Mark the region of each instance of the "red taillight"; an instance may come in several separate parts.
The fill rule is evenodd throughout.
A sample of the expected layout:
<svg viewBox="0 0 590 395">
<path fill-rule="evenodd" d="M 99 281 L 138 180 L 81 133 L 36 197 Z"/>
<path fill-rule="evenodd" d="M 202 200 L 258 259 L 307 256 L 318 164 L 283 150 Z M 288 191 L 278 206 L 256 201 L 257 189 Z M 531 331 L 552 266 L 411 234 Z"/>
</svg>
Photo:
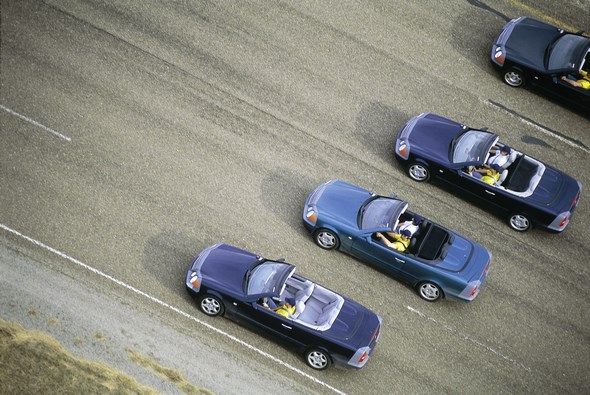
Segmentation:
<svg viewBox="0 0 590 395">
<path fill-rule="evenodd" d="M 470 295 L 470 297 L 474 297 L 477 293 L 479 287 L 477 285 L 472 291 Z"/>
<path fill-rule="evenodd" d="M 564 216 L 564 217 L 559 226 L 562 227 L 565 225 L 568 219 L 568 216 Z"/>
<path fill-rule="evenodd" d="M 579 199 L 580 194 L 578 193 L 574 199 L 574 200 L 570 209 L 576 206 Z"/>
<path fill-rule="evenodd" d="M 368 355 L 369 354 L 365 351 L 360 358 L 359 357 L 358 363 L 360 363 L 364 362 Z"/>
</svg>

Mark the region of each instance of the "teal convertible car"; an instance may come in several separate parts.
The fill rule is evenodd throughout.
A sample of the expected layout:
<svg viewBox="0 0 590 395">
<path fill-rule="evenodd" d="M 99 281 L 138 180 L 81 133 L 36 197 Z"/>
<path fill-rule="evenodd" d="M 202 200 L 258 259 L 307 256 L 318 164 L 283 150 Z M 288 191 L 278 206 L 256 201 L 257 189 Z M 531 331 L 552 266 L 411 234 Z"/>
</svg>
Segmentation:
<svg viewBox="0 0 590 395">
<path fill-rule="evenodd" d="M 381 238 L 376 237 L 378 233 L 384 235 L 396 230 L 400 224 L 415 219 L 418 215 L 407 210 L 408 203 L 394 197 L 381 196 L 359 187 L 340 181 L 332 180 L 318 186 L 309 196 L 303 209 L 303 220 L 306 227 L 312 232 L 314 241 L 323 249 L 339 249 L 379 268 L 414 287 L 420 297 L 432 303 L 444 297 L 472 302 L 479 293 L 489 272 L 491 253 L 481 245 L 442 226 L 423 218 L 412 233 L 407 250 L 400 252 L 388 247 Z"/>
</svg>

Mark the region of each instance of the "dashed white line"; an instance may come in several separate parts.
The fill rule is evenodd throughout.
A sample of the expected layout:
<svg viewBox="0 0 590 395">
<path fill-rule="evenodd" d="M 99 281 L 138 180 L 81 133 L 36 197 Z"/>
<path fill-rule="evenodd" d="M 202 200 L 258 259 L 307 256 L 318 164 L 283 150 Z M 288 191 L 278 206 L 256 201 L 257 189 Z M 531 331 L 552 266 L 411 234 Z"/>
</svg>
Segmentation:
<svg viewBox="0 0 590 395">
<path fill-rule="evenodd" d="M 18 113 L 0 104 L 0 108 L 9 113 L 36 126 L 41 128 L 50 133 L 60 138 L 69 142 L 71 142 L 71 138 L 60 133 L 50 128 L 43 125 L 28 117 Z"/>
<path fill-rule="evenodd" d="M 21 233 L 1 223 L 0 228 L 56 255 L 94 273 L 119 285 L 162 306 L 217 333 L 263 356 L 312 381 L 341 395 L 346 395 L 344 392 L 294 367 L 274 356 L 253 346 L 248 343 L 205 322 L 165 302 L 142 291 L 97 269 L 47 245 Z"/>
<path fill-rule="evenodd" d="M 530 368 L 503 354 L 488 346 L 477 340 L 473 339 L 469 336 L 465 334 L 460 332 L 446 324 L 439 322 L 433 318 L 429 317 L 425 314 L 407 305 L 407 309 L 423 318 L 436 324 L 441 326 L 448 331 L 480 347 L 513 364 L 520 367 L 529 372 L 531 372 Z"/>
</svg>

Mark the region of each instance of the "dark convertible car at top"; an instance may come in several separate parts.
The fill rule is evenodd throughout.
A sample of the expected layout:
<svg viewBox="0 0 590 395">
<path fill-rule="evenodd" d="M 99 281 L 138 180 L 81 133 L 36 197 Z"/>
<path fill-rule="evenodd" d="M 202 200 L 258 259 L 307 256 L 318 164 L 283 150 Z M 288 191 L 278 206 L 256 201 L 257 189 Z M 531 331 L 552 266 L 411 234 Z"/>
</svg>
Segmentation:
<svg viewBox="0 0 590 395">
<path fill-rule="evenodd" d="M 410 240 L 408 248 L 401 253 L 385 245 L 383 240 L 377 238 L 377 232 L 384 234 L 396 229 L 397 225 L 415 219 L 417 215 L 407 210 L 408 203 L 392 196 L 388 197 L 378 195 L 357 186 L 339 180 L 331 180 L 317 187 L 309 196 L 304 206 L 303 215 L 304 226 L 310 230 L 317 245 L 326 250 L 339 249 L 375 266 L 412 286 L 423 300 L 434 302 L 444 297 L 458 299 L 464 301 L 472 301 L 479 293 L 489 272 L 491 253 L 482 246 L 471 240 L 424 218 Z"/>
<path fill-rule="evenodd" d="M 492 64 L 501 71 L 504 81 L 512 87 L 518 87 L 526 85 L 534 86 L 574 107 L 581 109 L 584 113 L 590 115 L 590 91 L 570 85 L 561 79 L 562 75 L 572 80 L 579 80 L 581 71 L 590 72 L 590 38 L 579 33 L 572 33 L 540 21 L 526 17 L 519 17 L 508 22 L 501 31 L 492 45 L 491 54 Z"/>
<path fill-rule="evenodd" d="M 226 315 L 239 322 L 263 331 L 285 341 L 290 345 L 304 353 L 306 362 L 312 369 L 323 370 L 330 366 L 333 362 L 356 368 L 364 367 L 377 344 L 380 333 L 381 318 L 367 308 L 316 283 L 295 273 L 296 267 L 281 260 L 273 261 L 226 244 L 216 244 L 203 250 L 190 265 L 186 278 L 186 287 L 190 295 L 195 298 L 201 311 L 210 316 Z M 274 304 L 280 305 L 287 300 L 294 304 L 296 310 L 287 316 L 280 315 L 266 306 Z"/>
<path fill-rule="evenodd" d="M 432 178 L 447 184 L 460 194 L 467 194 L 483 205 L 491 212 L 498 213 L 506 218 L 511 228 L 517 231 L 526 231 L 533 225 L 555 232 L 561 232 L 566 228 L 579 201 L 582 186 L 580 182 L 557 169 L 512 148 L 505 164 L 501 168 L 501 177 L 495 185 L 490 185 L 471 175 L 470 170 L 483 167 L 487 162 L 492 149 L 500 149 L 505 145 L 500 143 L 498 135 L 486 130 L 473 129 L 446 118 L 430 113 L 423 113 L 412 118 L 400 130 L 395 145 L 395 157 L 404 165 L 408 175 L 415 181 L 427 181 Z"/>
</svg>

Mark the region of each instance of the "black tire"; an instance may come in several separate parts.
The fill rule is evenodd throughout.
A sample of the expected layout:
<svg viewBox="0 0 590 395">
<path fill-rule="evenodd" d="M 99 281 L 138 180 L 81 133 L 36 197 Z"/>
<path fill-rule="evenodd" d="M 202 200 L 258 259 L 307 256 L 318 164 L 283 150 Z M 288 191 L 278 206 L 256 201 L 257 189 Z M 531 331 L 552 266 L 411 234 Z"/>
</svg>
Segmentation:
<svg viewBox="0 0 590 395">
<path fill-rule="evenodd" d="M 505 83 L 512 87 L 516 88 L 524 86 L 526 83 L 526 79 L 523 71 L 517 68 L 512 67 L 505 71 L 503 77 Z"/>
<path fill-rule="evenodd" d="M 225 308 L 223 302 L 217 297 L 209 294 L 199 297 L 198 302 L 199 309 L 205 314 L 212 317 L 223 315 Z"/>
<path fill-rule="evenodd" d="M 328 229 L 322 228 L 314 232 L 313 237 L 316 244 L 322 248 L 326 250 L 331 250 L 336 249 L 340 246 L 340 241 L 337 235 L 332 231 Z"/>
<path fill-rule="evenodd" d="M 518 232 L 524 232 L 528 230 L 532 227 L 532 223 L 525 214 L 516 213 L 509 216 L 508 221 L 509 226 L 514 230 Z"/>
<path fill-rule="evenodd" d="M 316 348 L 311 348 L 306 351 L 305 356 L 305 361 L 307 365 L 314 369 L 319 371 L 324 370 L 331 366 L 332 362 L 330 355 L 326 352 L 320 349 Z"/>
<path fill-rule="evenodd" d="M 435 302 L 439 300 L 443 297 L 443 292 L 441 288 L 437 284 L 427 281 L 419 283 L 416 288 L 419 296 L 423 299 L 429 302 Z"/>
<path fill-rule="evenodd" d="M 420 182 L 425 182 L 429 181 L 430 177 L 430 173 L 428 167 L 421 163 L 415 162 L 411 162 L 407 167 L 407 173 L 409 177 L 415 181 Z"/>
</svg>

